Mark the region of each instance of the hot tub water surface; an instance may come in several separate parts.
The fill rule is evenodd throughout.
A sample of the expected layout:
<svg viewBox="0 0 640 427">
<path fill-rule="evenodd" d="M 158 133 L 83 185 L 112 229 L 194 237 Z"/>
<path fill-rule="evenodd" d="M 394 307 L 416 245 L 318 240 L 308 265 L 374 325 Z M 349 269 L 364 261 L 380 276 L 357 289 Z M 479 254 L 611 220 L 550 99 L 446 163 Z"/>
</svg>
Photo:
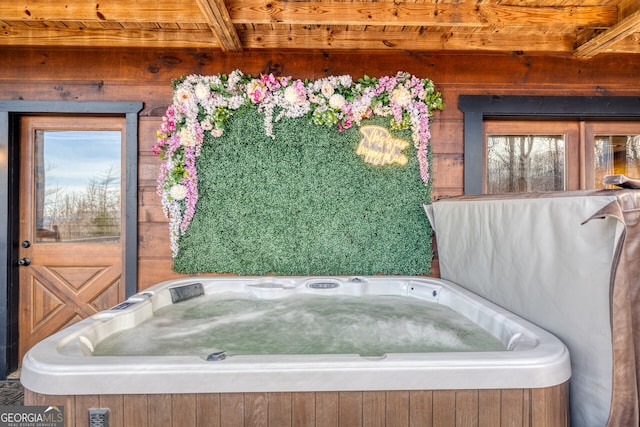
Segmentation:
<svg viewBox="0 0 640 427">
<path fill-rule="evenodd" d="M 239 297 L 235 292 L 202 296 L 163 307 L 155 312 L 153 317 L 133 328 L 111 335 L 97 344 L 93 352 L 93 356 L 172 355 L 197 354 L 203 356 L 223 352 L 227 355 L 304 354 L 357 354 L 361 356 L 383 356 L 387 353 L 455 352 L 464 351 L 505 351 L 505 345 L 490 333 L 449 307 L 420 299 L 386 295 L 357 297 L 348 295 L 332 296 L 301 294 L 274 299 Z"/>
</svg>

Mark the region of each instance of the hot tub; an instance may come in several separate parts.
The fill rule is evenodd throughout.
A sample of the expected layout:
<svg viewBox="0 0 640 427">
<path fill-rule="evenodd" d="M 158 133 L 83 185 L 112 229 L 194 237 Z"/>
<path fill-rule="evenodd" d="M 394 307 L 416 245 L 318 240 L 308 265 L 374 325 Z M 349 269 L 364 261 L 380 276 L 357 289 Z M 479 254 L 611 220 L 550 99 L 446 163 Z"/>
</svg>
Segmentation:
<svg viewBox="0 0 640 427">
<path fill-rule="evenodd" d="M 224 426 L 234 419 L 248 426 L 258 420 L 265 425 L 279 426 L 297 420 L 296 424 L 311 425 L 321 419 L 349 425 L 371 425 L 372 421 L 391 420 L 399 425 L 427 425 L 449 419 L 463 419 L 468 416 L 489 422 L 529 422 L 533 425 L 568 425 L 567 383 L 571 374 L 568 350 L 557 337 L 448 281 L 423 277 L 376 277 L 199 277 L 164 282 L 137 294 L 117 306 L 81 321 L 37 344 L 24 357 L 21 374 L 26 404 L 64 405 L 66 412 L 79 420 L 86 420 L 88 407 L 108 409 L 113 417 L 154 425 L 194 425 L 212 419 Z M 164 308 L 197 298 L 235 294 L 254 300 L 277 300 L 295 296 L 326 298 L 391 296 L 422 302 L 426 309 L 431 303 L 447 307 L 487 332 L 503 345 L 503 349 L 423 352 L 388 352 L 369 354 L 237 354 L 216 350 L 208 354 L 192 354 L 95 356 L 95 352 L 102 342 L 123 331 L 141 327 Z"/>
</svg>

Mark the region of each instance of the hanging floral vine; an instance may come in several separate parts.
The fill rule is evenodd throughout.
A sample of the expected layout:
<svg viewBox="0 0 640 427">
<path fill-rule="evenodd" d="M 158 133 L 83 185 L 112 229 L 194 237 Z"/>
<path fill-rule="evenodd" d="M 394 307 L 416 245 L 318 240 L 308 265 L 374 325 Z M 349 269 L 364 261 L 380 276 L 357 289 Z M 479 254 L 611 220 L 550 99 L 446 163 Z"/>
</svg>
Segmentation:
<svg viewBox="0 0 640 427">
<path fill-rule="evenodd" d="M 389 117 L 391 129 L 411 129 L 418 159 L 421 177 L 426 185 L 429 181 L 428 146 L 430 135 L 430 112 L 443 107 L 441 94 L 435 91 L 432 80 L 419 78 L 404 72 L 378 78 L 365 77 L 354 82 L 350 75 L 332 76 L 313 81 L 294 80 L 290 77 L 278 77 L 271 74 L 255 78 L 236 69 L 227 76 L 223 74 L 212 76 L 190 75 L 174 81 L 173 101 L 166 111 L 153 150 L 163 160 L 158 179 L 158 192 L 162 201 L 163 214 L 170 219 L 170 236 L 172 255 L 177 256 L 179 237 L 186 232 L 194 215 L 198 197 L 198 181 L 196 163 L 207 132 L 214 138 L 220 137 L 236 111 L 243 107 L 252 106 L 264 115 L 265 134 L 275 139 L 273 123 L 285 118 L 307 117 L 316 125 L 335 127 L 341 132 L 374 115 Z"/>
</svg>

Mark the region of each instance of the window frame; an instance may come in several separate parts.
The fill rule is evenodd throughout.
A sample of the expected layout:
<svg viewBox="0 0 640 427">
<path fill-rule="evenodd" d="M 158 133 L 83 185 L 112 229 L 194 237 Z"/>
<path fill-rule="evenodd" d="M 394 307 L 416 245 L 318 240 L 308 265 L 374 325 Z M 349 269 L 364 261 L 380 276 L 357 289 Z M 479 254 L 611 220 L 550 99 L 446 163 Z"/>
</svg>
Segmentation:
<svg viewBox="0 0 640 427">
<path fill-rule="evenodd" d="M 542 120 L 564 120 L 568 119 L 587 120 L 597 120 L 636 121 L 640 119 L 640 97 L 635 96 L 538 96 L 516 95 L 459 95 L 458 106 L 464 115 L 464 194 L 482 194 L 483 190 L 484 162 L 484 148 L 483 125 L 485 119 Z"/>
</svg>

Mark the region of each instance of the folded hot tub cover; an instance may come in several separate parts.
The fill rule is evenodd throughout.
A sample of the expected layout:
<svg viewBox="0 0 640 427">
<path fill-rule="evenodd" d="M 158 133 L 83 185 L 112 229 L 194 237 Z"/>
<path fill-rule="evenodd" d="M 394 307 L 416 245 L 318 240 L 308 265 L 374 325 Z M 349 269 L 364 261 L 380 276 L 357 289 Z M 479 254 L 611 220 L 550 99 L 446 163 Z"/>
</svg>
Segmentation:
<svg viewBox="0 0 640 427">
<path fill-rule="evenodd" d="M 640 191 L 621 189 L 499 195 L 465 196 L 441 200 L 425 207 L 436 236 L 441 276 L 466 288 L 550 331 L 564 341 L 571 354 L 573 372 L 570 387 L 572 425 L 581 426 L 607 425 L 614 426 L 639 424 L 640 365 L 640 300 Z"/>
</svg>

